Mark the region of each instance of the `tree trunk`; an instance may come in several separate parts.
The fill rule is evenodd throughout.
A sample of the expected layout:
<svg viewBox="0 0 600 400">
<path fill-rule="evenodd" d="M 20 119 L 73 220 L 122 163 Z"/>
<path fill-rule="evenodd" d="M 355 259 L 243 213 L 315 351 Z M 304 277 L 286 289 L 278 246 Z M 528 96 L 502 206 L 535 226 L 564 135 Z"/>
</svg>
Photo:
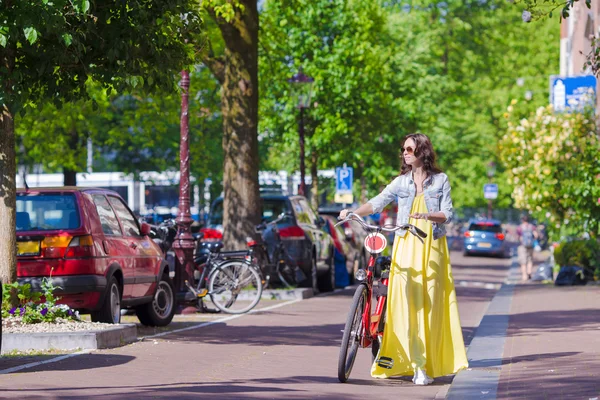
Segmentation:
<svg viewBox="0 0 600 400">
<path fill-rule="evenodd" d="M 15 143 L 14 120 L 12 114 L 6 105 L 2 105 L 0 117 L 0 280 L 4 283 L 11 283 L 15 281 L 17 276 L 16 267 L 16 176 Z"/>
<path fill-rule="evenodd" d="M 316 212 L 319 206 L 318 189 L 318 156 L 317 152 L 313 149 L 311 153 L 311 167 L 310 169 L 312 182 L 311 187 L 311 205 Z"/>
<path fill-rule="evenodd" d="M 77 186 L 77 179 L 76 177 L 77 171 L 64 167 L 63 168 L 63 178 L 64 186 Z M 73 154 L 80 150 L 79 145 L 78 147 L 79 141 L 79 136 L 77 131 L 73 130 L 70 135 L 69 142 L 69 148 L 72 150 Z"/>
<path fill-rule="evenodd" d="M 225 249 L 241 249 L 246 247 L 247 238 L 255 235 L 254 226 L 260 222 L 261 209 L 258 178 L 259 163 L 257 130 L 258 118 L 258 37 L 259 19 L 256 0 L 240 1 L 244 6 L 244 11 L 237 10 L 234 19 L 230 24 L 223 21 L 219 23 L 225 44 L 222 89 L 222 97 L 224 166 L 223 187 L 224 185 L 223 220 L 224 234 L 223 239 Z"/>
</svg>

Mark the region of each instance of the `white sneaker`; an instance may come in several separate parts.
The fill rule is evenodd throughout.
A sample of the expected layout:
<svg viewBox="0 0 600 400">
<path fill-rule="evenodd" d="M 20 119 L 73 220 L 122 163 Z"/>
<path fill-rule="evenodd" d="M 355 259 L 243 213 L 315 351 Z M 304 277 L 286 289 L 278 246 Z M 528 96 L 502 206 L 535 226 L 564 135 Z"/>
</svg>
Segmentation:
<svg viewBox="0 0 600 400">
<path fill-rule="evenodd" d="M 414 375 L 413 380 L 412 380 L 415 385 L 428 385 L 432 383 L 433 383 L 434 379 L 428 376 L 425 371 L 421 368 L 416 368 L 415 371 Z"/>
</svg>

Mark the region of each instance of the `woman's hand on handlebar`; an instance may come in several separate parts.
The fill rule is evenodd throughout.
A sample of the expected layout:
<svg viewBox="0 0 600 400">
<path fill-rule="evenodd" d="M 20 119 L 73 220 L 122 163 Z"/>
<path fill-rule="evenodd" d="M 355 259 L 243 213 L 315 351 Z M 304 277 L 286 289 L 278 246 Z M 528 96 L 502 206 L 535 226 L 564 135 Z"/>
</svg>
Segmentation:
<svg viewBox="0 0 600 400">
<path fill-rule="evenodd" d="M 353 211 L 346 209 L 342 209 L 340 213 L 338 219 L 341 220 L 345 219 L 348 215 L 348 214 L 352 212 Z"/>
</svg>

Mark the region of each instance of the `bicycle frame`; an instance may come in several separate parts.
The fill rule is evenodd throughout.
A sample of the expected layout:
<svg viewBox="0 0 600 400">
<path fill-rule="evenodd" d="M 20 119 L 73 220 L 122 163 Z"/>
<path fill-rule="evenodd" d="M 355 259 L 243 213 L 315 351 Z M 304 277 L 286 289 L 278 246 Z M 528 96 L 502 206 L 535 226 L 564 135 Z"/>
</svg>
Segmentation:
<svg viewBox="0 0 600 400">
<path fill-rule="evenodd" d="M 366 300 L 365 311 L 362 317 L 362 328 L 365 334 L 361 336 L 361 341 L 360 345 L 363 349 L 369 347 L 374 340 L 377 340 L 377 336 L 379 336 L 378 328 L 383 309 L 387 300 L 387 296 L 380 296 L 377 300 L 375 311 L 372 314 L 373 281 L 374 283 L 374 269 L 377 256 L 370 252 L 370 257 L 367 268 L 367 275 L 365 280 L 362 284 L 367 287 L 367 298 Z M 381 284 L 388 286 L 389 278 L 381 278 Z"/>
</svg>

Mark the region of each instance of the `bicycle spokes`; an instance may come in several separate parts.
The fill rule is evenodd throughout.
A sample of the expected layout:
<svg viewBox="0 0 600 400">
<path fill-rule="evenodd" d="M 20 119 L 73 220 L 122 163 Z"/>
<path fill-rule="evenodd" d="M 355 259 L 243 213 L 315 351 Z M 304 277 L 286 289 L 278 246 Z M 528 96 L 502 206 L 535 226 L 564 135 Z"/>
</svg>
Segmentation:
<svg viewBox="0 0 600 400">
<path fill-rule="evenodd" d="M 236 261 L 220 265 L 211 273 L 209 281 L 209 294 L 214 304 L 220 309 L 225 312 L 232 313 L 243 313 L 248 311 L 254 307 L 258 302 L 262 293 L 262 281 L 257 269 L 244 262 Z"/>
</svg>

